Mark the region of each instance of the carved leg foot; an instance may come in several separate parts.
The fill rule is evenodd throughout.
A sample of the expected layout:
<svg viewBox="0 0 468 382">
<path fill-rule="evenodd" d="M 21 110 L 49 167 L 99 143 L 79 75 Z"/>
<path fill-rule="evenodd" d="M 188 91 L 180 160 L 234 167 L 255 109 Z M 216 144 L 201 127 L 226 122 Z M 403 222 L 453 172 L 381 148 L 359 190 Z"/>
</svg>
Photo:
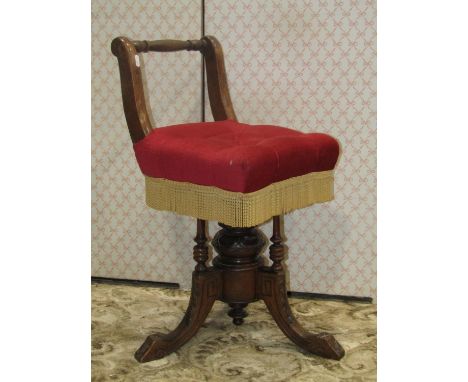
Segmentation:
<svg viewBox="0 0 468 382">
<path fill-rule="evenodd" d="M 345 354 L 344 350 L 332 335 L 325 333 L 313 334 L 306 331 L 297 321 L 293 315 L 289 305 L 286 291 L 284 271 L 275 272 L 268 268 L 259 270 L 258 277 L 258 289 L 259 297 L 264 300 L 271 314 L 282 331 L 288 337 L 297 345 L 308 352 L 327 358 L 338 360 L 342 358 Z"/>
<path fill-rule="evenodd" d="M 221 275 L 219 271 L 210 268 L 209 270 L 201 272 L 194 271 L 192 278 L 192 290 L 189 305 L 184 317 L 175 330 L 167 334 L 156 334 L 150 335 L 136 352 L 135 357 L 138 362 L 148 362 L 153 360 L 162 358 L 178 349 L 195 335 L 205 320 L 215 301 L 221 293 Z"/>
<path fill-rule="evenodd" d="M 236 325 L 242 325 L 244 321 L 244 319 L 248 314 L 244 308 L 249 304 L 243 303 L 232 303 L 228 305 L 232 308 L 228 313 L 228 315 L 233 318 L 233 323 Z"/>
</svg>

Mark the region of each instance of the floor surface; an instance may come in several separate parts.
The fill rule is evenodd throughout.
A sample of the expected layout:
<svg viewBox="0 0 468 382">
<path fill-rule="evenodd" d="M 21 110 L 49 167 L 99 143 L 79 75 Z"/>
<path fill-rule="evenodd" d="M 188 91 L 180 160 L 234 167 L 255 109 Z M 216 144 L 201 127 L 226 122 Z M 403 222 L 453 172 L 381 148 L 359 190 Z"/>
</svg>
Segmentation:
<svg viewBox="0 0 468 382">
<path fill-rule="evenodd" d="M 189 300 L 189 292 L 181 290 L 122 285 L 92 284 L 92 381 L 175 381 L 179 382 L 198 381 L 263 381 L 267 382 L 298 381 L 376 381 L 376 304 L 290 298 L 292 309 L 298 320 L 306 329 L 315 332 L 327 331 L 335 335 L 346 351 L 345 357 L 340 361 L 327 360 L 316 356 L 304 353 L 284 336 L 269 314 L 263 302 L 256 302 L 246 307 L 249 314 L 242 326 L 235 326 L 227 315 L 228 306 L 217 301 L 206 322 L 197 335 L 177 352 L 162 359 L 140 365 L 133 357 L 135 351 L 149 334 L 157 332 L 165 333 L 175 328 L 183 316 Z"/>
</svg>

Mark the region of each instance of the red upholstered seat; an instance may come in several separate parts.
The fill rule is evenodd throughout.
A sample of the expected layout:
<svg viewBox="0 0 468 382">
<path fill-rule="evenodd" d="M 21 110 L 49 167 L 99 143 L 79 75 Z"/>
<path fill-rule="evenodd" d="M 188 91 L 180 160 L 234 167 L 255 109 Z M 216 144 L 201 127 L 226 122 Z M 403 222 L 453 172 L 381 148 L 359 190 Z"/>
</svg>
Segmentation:
<svg viewBox="0 0 468 382">
<path fill-rule="evenodd" d="M 250 125 L 227 120 L 223 121 L 185 124 L 156 128 L 142 140 L 134 145 L 136 157 L 143 174 L 147 176 L 216 187 L 230 191 L 246 193 L 253 192 L 276 182 L 314 172 L 333 170 L 339 154 L 339 146 L 336 140 L 328 135 L 320 133 L 304 133 L 286 128 L 267 125 Z"/>
</svg>

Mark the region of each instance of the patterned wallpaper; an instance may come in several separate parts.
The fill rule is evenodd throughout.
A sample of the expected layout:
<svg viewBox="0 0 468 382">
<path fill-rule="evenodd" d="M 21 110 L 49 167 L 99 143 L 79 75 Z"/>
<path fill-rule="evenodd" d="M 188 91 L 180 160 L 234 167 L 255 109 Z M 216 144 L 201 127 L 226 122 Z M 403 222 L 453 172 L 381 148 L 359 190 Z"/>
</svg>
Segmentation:
<svg viewBox="0 0 468 382">
<path fill-rule="evenodd" d="M 205 33 L 215 35 L 223 44 L 232 99 L 239 120 L 248 123 L 269 123 L 289 127 L 306 132 L 321 131 L 335 136 L 343 147 L 336 173 L 335 201 L 299 210 L 285 216 L 285 231 L 287 238 L 291 290 L 324 293 L 375 297 L 376 293 L 376 4 L 374 0 L 277 0 L 223 1 L 207 0 L 205 15 Z M 270 235 L 271 227 L 269 222 L 263 229 Z"/>
<path fill-rule="evenodd" d="M 122 35 L 137 39 L 156 39 L 161 38 L 196 39 L 200 37 L 201 27 L 200 0 L 171 1 L 92 0 L 92 275 L 97 276 L 171 282 L 180 282 L 183 287 L 189 287 L 192 269 L 187 263 L 191 261 L 194 231 L 194 219 L 164 212 L 157 212 L 148 208 L 145 203 L 144 190 L 144 179 L 136 163 L 123 111 L 117 60 L 110 52 L 110 42 L 115 36 Z M 200 120 L 201 116 L 201 56 L 199 52 L 178 52 L 163 54 L 156 53 L 141 55 L 142 66 L 146 78 L 147 94 L 156 126 Z"/>
<path fill-rule="evenodd" d="M 231 93 L 238 118 L 243 122 L 276 124 L 304 131 L 320 131 L 329 133 L 338 138 L 343 149 L 336 176 L 335 201 L 294 212 L 285 216 L 291 290 L 324 293 L 375 297 L 376 291 L 376 5 L 374 0 L 333 1 L 329 0 L 261 1 L 205 0 L 205 33 L 215 35 L 223 44 Z M 92 274 L 98 276 L 176 282 L 185 288 L 190 287 L 192 239 L 194 235 L 194 219 L 151 210 L 145 206 L 143 180 L 134 158 L 122 110 L 117 64 L 109 49 L 111 38 L 121 34 L 136 38 L 196 38 L 200 36 L 201 1 L 148 1 L 142 2 L 93 0 L 92 11 L 93 38 L 92 131 L 93 178 L 92 201 Z M 199 53 L 183 53 L 144 55 L 144 67 L 153 115 L 158 126 L 200 120 L 200 61 L 194 57 Z M 267 235 L 271 236 L 271 222 L 261 227 Z M 209 224 L 211 237 L 217 231 L 216 223 Z M 207 120 L 211 116 L 207 107 Z"/>
</svg>

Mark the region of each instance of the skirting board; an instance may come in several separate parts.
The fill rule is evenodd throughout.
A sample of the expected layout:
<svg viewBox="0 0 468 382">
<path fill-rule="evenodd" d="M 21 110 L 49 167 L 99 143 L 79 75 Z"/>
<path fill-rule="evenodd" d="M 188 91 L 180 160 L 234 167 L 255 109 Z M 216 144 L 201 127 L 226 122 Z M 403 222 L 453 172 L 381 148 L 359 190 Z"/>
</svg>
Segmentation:
<svg viewBox="0 0 468 382">
<path fill-rule="evenodd" d="M 148 281 L 139 280 L 121 279 L 115 278 L 97 277 L 91 276 L 91 283 L 96 283 L 116 285 L 128 285 L 145 287 L 168 288 L 175 289 L 179 289 L 180 285 L 177 283 L 162 282 Z"/>
<path fill-rule="evenodd" d="M 136 280 L 122 279 L 91 276 L 91 283 L 98 283 L 118 285 L 125 285 L 140 286 L 162 288 L 170 288 L 177 289 L 181 287 L 178 283 L 160 282 L 150 281 Z M 288 291 L 287 293 L 289 297 L 308 299 L 335 300 L 348 302 L 352 301 L 359 302 L 372 303 L 373 301 L 372 297 L 349 296 L 317 293 L 301 292 Z"/>
</svg>

